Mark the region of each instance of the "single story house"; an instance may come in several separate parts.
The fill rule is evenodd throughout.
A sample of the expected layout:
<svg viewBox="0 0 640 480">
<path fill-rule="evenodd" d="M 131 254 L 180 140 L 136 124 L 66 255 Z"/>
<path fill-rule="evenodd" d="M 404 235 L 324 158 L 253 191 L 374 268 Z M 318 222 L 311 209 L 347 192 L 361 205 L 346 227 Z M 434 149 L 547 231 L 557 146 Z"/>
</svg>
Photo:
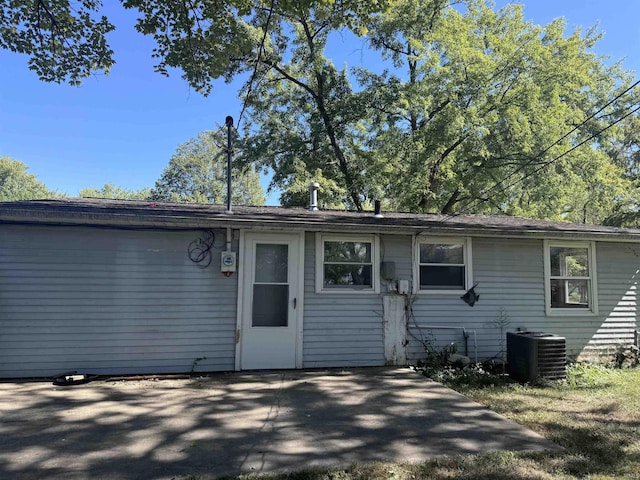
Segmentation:
<svg viewBox="0 0 640 480">
<path fill-rule="evenodd" d="M 66 199 L 0 203 L 0 378 L 56 376 L 69 371 L 98 374 L 138 374 L 407 364 L 423 354 L 422 340 L 438 345 L 455 342 L 479 360 L 501 356 L 505 331 L 544 331 L 565 337 L 568 354 L 576 356 L 638 342 L 637 291 L 640 268 L 640 230 L 573 224 L 500 216 L 451 216 L 399 213 L 326 211 L 273 207 L 234 207 L 140 202 L 91 199 Z"/>
</svg>

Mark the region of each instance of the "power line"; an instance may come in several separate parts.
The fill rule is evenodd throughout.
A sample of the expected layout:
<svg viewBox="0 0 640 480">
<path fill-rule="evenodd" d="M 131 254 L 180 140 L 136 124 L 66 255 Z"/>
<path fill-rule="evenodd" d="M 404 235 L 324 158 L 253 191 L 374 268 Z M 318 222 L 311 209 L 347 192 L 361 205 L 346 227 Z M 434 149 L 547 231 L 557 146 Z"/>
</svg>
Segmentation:
<svg viewBox="0 0 640 480">
<path fill-rule="evenodd" d="M 486 198 L 473 200 L 471 203 L 463 207 L 460 212 L 454 215 L 450 215 L 449 218 L 453 217 L 460 214 L 468 213 L 468 211 L 464 211 L 473 204 L 481 201 L 488 202 L 497 195 L 501 193 L 532 176 L 563 157 L 595 138 L 602 133 L 636 112 L 640 111 L 640 105 L 635 108 L 623 116 L 617 119 L 612 123 L 608 125 L 563 153 L 552 159 L 546 162 L 544 162 L 536 169 L 522 177 L 507 185 L 492 195 Z M 492 189 L 504 182 L 504 180 L 493 186 Z"/>
<path fill-rule="evenodd" d="M 553 147 L 584 125 L 612 104 L 618 100 L 634 88 L 640 84 L 640 80 L 638 80 L 603 106 L 589 116 L 584 120 L 540 152 L 531 159 L 520 166 L 487 190 L 480 193 L 478 197 L 486 197 L 483 199 L 475 199 L 464 205 L 458 214 L 462 214 L 466 212 L 468 208 L 481 201 L 488 201 L 496 195 L 503 192 L 508 188 L 527 178 L 532 174 L 537 172 L 548 165 L 563 157 L 580 146 L 594 138 L 639 109 L 636 109 L 622 117 L 590 137 L 554 159 L 547 162 L 543 162 L 542 167 L 511 184 L 488 197 L 486 196 L 525 168 L 533 163 L 540 157 L 546 153 Z"/>
</svg>

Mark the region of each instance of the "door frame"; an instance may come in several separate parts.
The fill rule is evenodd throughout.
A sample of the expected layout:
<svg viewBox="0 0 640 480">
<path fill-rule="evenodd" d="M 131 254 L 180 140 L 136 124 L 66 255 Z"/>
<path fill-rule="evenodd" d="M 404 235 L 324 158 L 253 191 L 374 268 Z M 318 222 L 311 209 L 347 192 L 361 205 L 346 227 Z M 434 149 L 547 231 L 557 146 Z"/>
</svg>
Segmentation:
<svg viewBox="0 0 640 480">
<path fill-rule="evenodd" d="M 237 317 L 235 337 L 235 371 L 242 371 L 242 343 L 241 338 L 243 331 L 244 300 L 246 294 L 244 286 L 246 276 L 252 274 L 246 270 L 246 264 L 250 265 L 254 262 L 244 262 L 244 256 L 247 245 L 246 234 L 261 233 L 267 236 L 272 235 L 287 236 L 298 241 L 298 258 L 290 260 L 296 261 L 298 266 L 298 283 L 296 291 L 297 305 L 295 310 L 296 320 L 295 368 L 303 368 L 303 332 L 305 276 L 305 231 L 293 231 L 250 229 L 240 229 L 239 236 L 238 259 Z"/>
</svg>

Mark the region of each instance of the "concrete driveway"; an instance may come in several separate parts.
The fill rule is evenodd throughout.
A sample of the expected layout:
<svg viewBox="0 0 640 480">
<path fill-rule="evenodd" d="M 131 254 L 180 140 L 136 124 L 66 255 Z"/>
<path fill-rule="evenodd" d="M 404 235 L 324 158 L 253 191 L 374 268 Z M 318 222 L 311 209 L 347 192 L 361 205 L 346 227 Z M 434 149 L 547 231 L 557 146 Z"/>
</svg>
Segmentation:
<svg viewBox="0 0 640 480">
<path fill-rule="evenodd" d="M 421 461 L 435 456 L 485 452 L 493 450 L 541 450 L 558 448 L 549 441 L 409 369 L 375 368 L 346 370 L 243 373 L 179 380 L 98 381 L 71 387 L 57 387 L 45 382 L 0 383 L 0 479 L 170 479 L 185 475 L 196 475 L 207 478 L 226 473 L 281 471 L 320 466 L 346 466 L 354 462 L 392 461 Z"/>
</svg>

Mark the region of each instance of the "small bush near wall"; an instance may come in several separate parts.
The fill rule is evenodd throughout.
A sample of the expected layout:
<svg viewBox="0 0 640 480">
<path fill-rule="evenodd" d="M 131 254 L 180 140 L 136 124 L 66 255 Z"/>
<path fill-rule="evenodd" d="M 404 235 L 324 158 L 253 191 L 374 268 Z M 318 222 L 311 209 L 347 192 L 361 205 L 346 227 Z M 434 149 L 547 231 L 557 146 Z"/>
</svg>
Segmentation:
<svg viewBox="0 0 640 480">
<path fill-rule="evenodd" d="M 497 371 L 492 363 L 480 364 L 470 364 L 468 358 L 457 354 L 454 343 L 439 350 L 435 348 L 429 339 L 422 341 L 425 351 L 425 359 L 418 362 L 415 368 L 427 377 L 433 380 L 455 389 L 461 387 L 471 388 L 475 387 L 479 388 L 501 384 L 512 381 L 506 375 Z"/>
<path fill-rule="evenodd" d="M 632 368 L 640 366 L 640 348 L 635 345 L 620 345 L 616 350 L 614 354 L 613 353 L 612 365 L 619 369 L 624 368 Z"/>
<path fill-rule="evenodd" d="M 463 387 L 468 388 L 480 388 L 498 385 L 512 381 L 503 375 L 497 375 L 484 369 L 481 364 L 475 364 L 462 368 L 458 368 L 451 366 L 445 366 L 438 370 L 432 370 L 428 375 L 427 371 L 423 371 L 424 375 L 451 388 L 455 389 Z"/>
<path fill-rule="evenodd" d="M 504 373 L 504 364 L 496 365 L 490 361 L 482 364 L 470 364 L 468 358 L 456 353 L 456 345 L 452 344 L 441 349 L 435 348 L 431 338 L 421 339 L 425 352 L 425 359 L 417 362 L 416 369 L 428 378 L 441 383 L 454 389 L 482 388 L 502 385 L 509 383 L 518 383 Z M 559 387 L 565 385 L 571 388 L 594 388 L 606 385 L 611 381 L 613 369 L 635 368 L 640 366 L 640 347 L 633 345 L 621 345 L 613 351 L 609 351 L 605 356 L 602 353 L 589 357 L 589 361 L 568 361 L 565 381 L 540 379 L 532 385 L 542 387 L 552 386 Z"/>
<path fill-rule="evenodd" d="M 571 388 L 597 388 L 606 386 L 611 380 L 612 374 L 612 370 L 604 365 L 600 364 L 583 362 L 572 363 L 567 366 L 566 385 Z"/>
<path fill-rule="evenodd" d="M 431 379 L 456 390 L 480 389 L 502 386 L 519 383 L 507 376 L 489 371 L 480 363 L 462 368 L 446 365 L 436 368 L 415 367 L 423 374 Z M 612 366 L 596 363 L 578 362 L 568 364 L 565 380 L 542 380 L 534 382 L 531 386 L 541 388 L 561 388 L 582 389 L 603 388 L 615 381 L 616 371 Z"/>
<path fill-rule="evenodd" d="M 639 343 L 640 337 L 637 336 L 633 343 L 622 343 L 618 345 L 610 345 L 605 347 L 595 348 L 588 348 L 575 357 L 576 361 L 592 363 L 596 363 L 610 365 L 616 368 L 631 368 L 640 366 L 640 345 Z"/>
</svg>

